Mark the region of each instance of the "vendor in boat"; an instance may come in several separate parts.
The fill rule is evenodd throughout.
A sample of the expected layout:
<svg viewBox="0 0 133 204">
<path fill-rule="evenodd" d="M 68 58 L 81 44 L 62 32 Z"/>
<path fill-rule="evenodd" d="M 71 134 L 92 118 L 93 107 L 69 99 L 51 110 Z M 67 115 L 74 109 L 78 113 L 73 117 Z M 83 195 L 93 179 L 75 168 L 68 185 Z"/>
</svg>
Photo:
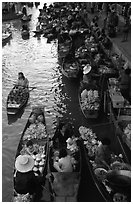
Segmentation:
<svg viewBox="0 0 133 204">
<path fill-rule="evenodd" d="M 22 31 L 28 31 L 29 30 L 27 24 L 23 24 L 22 27 Z"/>
<path fill-rule="evenodd" d="M 31 140 L 27 140 L 29 141 L 26 143 L 26 150 L 27 154 L 31 155 L 36 154 L 37 154 L 37 151 L 36 153 L 33 145 L 33 142 Z"/>
<path fill-rule="evenodd" d="M 93 73 L 92 68 L 88 63 L 83 69 L 83 80 L 81 84 L 81 88 L 83 85 L 85 88 L 85 85 L 87 89 L 88 85 L 90 85 L 96 87 L 97 85 L 96 86 L 96 81 L 95 79 L 94 81 L 95 77 L 93 77 Z"/>
<path fill-rule="evenodd" d="M 22 9 L 23 16 L 24 15 L 28 16 L 27 15 L 27 10 L 25 4 Z"/>
<path fill-rule="evenodd" d="M 69 155 L 68 156 L 67 150 L 63 148 L 63 149 L 60 150 L 59 155 L 59 160 L 56 156 L 56 160 L 54 162 L 54 168 L 59 172 L 73 172 L 73 170 L 74 158 Z"/>
<path fill-rule="evenodd" d="M 19 72 L 18 75 L 18 80 L 16 84 L 16 86 L 21 86 L 27 88 L 28 88 L 29 84 L 29 82 L 27 78 L 25 78 L 24 74 L 21 72 Z"/>
<path fill-rule="evenodd" d="M 56 149 L 57 148 L 61 149 L 59 148 L 66 147 L 67 145 L 67 144 L 66 140 L 70 137 L 72 137 L 73 133 L 73 131 L 71 127 L 69 127 L 69 125 L 62 122 L 61 121 L 57 129 L 53 138 L 52 139 L 53 143 L 53 147 Z"/>
<path fill-rule="evenodd" d="M 118 79 L 119 83 L 119 87 L 121 91 L 121 93 L 125 99 L 128 99 L 126 100 L 131 101 L 131 78 L 130 73 L 131 75 L 131 69 L 129 68 L 126 69 L 121 71 L 120 76 Z"/>
<path fill-rule="evenodd" d="M 111 143 L 110 139 L 106 138 L 103 138 L 96 151 L 95 156 L 95 161 L 96 165 L 100 167 L 104 167 L 108 169 L 110 169 L 110 166 L 109 166 L 111 162 L 111 152 L 109 146 Z"/>
<path fill-rule="evenodd" d="M 29 155 L 20 155 L 16 158 L 15 165 L 16 171 L 14 175 L 15 185 L 14 187 L 16 192 L 20 194 L 25 194 L 29 193 L 31 195 L 36 194 L 36 199 L 39 199 L 41 197 L 42 193 L 42 189 L 40 180 L 40 176 L 36 177 L 32 169 L 33 169 L 34 165 L 34 159 Z"/>
</svg>

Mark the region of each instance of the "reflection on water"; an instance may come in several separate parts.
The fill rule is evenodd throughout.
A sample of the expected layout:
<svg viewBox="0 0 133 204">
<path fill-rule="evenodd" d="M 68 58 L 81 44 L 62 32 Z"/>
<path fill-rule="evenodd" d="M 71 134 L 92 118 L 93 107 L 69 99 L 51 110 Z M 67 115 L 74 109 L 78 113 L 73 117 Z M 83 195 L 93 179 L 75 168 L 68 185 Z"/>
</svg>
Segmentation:
<svg viewBox="0 0 133 204">
<path fill-rule="evenodd" d="M 65 95 L 62 92 L 62 77 L 59 70 L 59 66 L 57 62 L 57 49 L 56 42 L 50 43 L 48 44 L 46 39 L 43 37 L 38 38 L 34 37 L 34 33 L 31 31 L 35 29 L 36 22 L 39 12 L 34 6 L 33 9 L 29 9 L 29 13 L 32 12 L 33 14 L 31 22 L 29 22 L 30 32 L 30 38 L 24 41 L 21 36 L 21 24 L 20 20 L 11 21 L 12 37 L 9 42 L 2 47 L 2 139 L 3 143 L 2 148 L 2 167 L 3 171 L 2 180 L 3 187 L 2 191 L 3 201 L 11 201 L 12 197 L 13 183 L 13 168 L 15 155 L 16 151 L 22 132 L 27 121 L 28 116 L 30 115 L 31 107 L 35 105 L 44 105 L 46 114 L 47 126 L 49 133 L 53 133 L 56 122 L 56 116 L 62 117 L 66 109 L 64 102 Z M 15 116 L 7 116 L 6 109 L 6 104 L 7 96 L 13 86 L 14 82 L 17 80 L 17 76 L 19 71 L 22 71 L 28 79 L 30 83 L 30 86 L 34 86 L 37 88 L 30 92 L 30 98 L 26 108 L 19 113 Z"/>
</svg>

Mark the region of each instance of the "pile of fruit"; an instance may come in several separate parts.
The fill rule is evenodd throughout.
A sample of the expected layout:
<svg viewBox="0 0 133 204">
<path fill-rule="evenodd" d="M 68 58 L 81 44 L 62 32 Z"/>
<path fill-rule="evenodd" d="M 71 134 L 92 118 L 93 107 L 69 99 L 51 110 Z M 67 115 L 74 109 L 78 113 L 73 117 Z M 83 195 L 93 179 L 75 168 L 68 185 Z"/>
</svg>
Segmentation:
<svg viewBox="0 0 133 204">
<path fill-rule="evenodd" d="M 124 133 L 131 142 L 131 124 L 129 123 L 124 130 Z"/>
<path fill-rule="evenodd" d="M 99 73 L 106 74 L 110 74 L 115 72 L 115 70 L 111 68 L 104 65 L 100 65 L 100 68 L 98 69 Z"/>
<path fill-rule="evenodd" d="M 43 154 L 45 151 L 45 145 L 40 145 L 36 143 L 33 144 L 33 148 L 32 151 L 34 155 L 34 153 L 39 154 Z M 24 144 L 22 150 L 20 152 L 21 155 L 23 155 L 27 154 L 27 148 L 26 144 Z"/>
<path fill-rule="evenodd" d="M 32 155 L 32 156 L 34 160 L 35 161 L 33 170 L 36 176 L 38 176 L 38 170 L 41 174 L 43 171 L 46 159 L 46 155 L 43 153 L 39 153 L 35 155 Z"/>
<path fill-rule="evenodd" d="M 81 105 L 83 110 L 86 111 L 84 110 L 91 111 L 95 111 L 99 110 L 100 104 L 99 94 L 97 90 L 92 90 L 86 91 L 88 90 L 84 89 L 81 94 Z"/>
<path fill-rule="evenodd" d="M 97 137 L 95 133 L 93 133 L 93 131 L 89 128 L 85 128 L 87 127 L 80 126 L 79 129 L 80 137 L 83 139 L 84 143 L 85 146 L 88 152 L 88 156 L 91 157 L 93 157 L 94 156 L 97 149 L 98 144 L 99 146 L 99 141 L 96 139 Z"/>
<path fill-rule="evenodd" d="M 40 123 L 35 123 L 30 125 L 29 128 L 28 127 L 23 137 L 23 140 L 38 139 L 42 139 L 47 137 L 47 134 L 45 125 L 43 123 L 39 122 Z"/>
<path fill-rule="evenodd" d="M 47 134 L 46 129 L 44 116 L 41 109 L 34 109 L 32 114 L 30 118 L 29 119 L 30 124 L 28 128 L 27 128 L 23 137 L 23 140 L 38 139 L 42 139 L 47 137 Z"/>
<path fill-rule="evenodd" d="M 27 100 L 29 93 L 28 89 L 27 88 L 19 87 L 14 87 L 14 88 L 10 93 L 8 97 L 8 106 L 16 106 L 14 105 L 18 106 L 18 105 L 23 103 Z"/>
</svg>

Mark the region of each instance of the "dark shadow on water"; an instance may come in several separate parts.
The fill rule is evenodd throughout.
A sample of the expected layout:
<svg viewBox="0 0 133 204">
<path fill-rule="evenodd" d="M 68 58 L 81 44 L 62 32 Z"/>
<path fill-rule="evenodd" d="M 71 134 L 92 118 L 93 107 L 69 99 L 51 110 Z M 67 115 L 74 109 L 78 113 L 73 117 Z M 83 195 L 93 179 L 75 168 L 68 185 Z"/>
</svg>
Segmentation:
<svg viewBox="0 0 133 204">
<path fill-rule="evenodd" d="M 14 123 L 19 119 L 21 118 L 24 112 L 24 109 L 20 110 L 16 115 L 8 115 L 7 113 L 8 124 L 10 125 Z"/>
</svg>

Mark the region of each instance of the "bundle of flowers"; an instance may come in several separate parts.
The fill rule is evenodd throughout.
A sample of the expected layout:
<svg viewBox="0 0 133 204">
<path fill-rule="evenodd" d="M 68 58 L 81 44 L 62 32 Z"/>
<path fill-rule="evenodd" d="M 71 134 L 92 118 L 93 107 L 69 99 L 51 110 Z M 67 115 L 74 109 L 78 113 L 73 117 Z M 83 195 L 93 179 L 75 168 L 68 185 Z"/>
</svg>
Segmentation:
<svg viewBox="0 0 133 204">
<path fill-rule="evenodd" d="M 93 131 L 89 128 L 85 128 L 87 127 L 80 126 L 79 129 L 80 137 L 83 139 L 84 143 L 85 146 L 88 152 L 88 156 L 91 157 L 93 157 L 94 156 L 97 149 L 98 144 L 99 146 L 99 140 L 98 142 L 97 137 L 95 133 L 93 133 Z"/>
<path fill-rule="evenodd" d="M 77 138 L 69 138 L 66 140 L 67 144 L 67 149 L 68 149 L 73 153 L 78 151 L 79 150 L 76 142 L 77 140 Z"/>
<path fill-rule="evenodd" d="M 91 90 L 87 91 L 86 89 L 82 91 L 81 96 L 81 105 L 83 110 L 89 110 L 87 111 L 91 110 L 89 111 L 95 110 L 99 110 L 100 104 L 99 94 L 97 90 Z"/>
</svg>

